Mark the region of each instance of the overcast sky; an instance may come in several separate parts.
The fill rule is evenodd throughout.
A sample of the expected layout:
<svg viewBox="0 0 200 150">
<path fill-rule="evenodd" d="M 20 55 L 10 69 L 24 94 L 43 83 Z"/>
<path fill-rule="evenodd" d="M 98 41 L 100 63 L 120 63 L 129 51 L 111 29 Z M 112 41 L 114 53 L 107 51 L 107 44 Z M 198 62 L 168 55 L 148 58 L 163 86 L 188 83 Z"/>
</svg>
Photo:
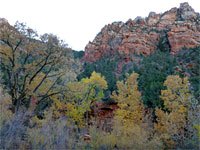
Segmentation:
<svg viewBox="0 0 200 150">
<path fill-rule="evenodd" d="M 164 12 L 168 10 L 173 7 L 179 7 L 180 3 L 187 1 L 185 0 L 0 0 L 0 17 L 5 18 L 13 25 L 17 20 L 25 23 L 30 27 L 38 31 L 39 34 L 48 33 L 52 33 L 56 35 L 66 42 L 69 46 L 75 50 L 83 50 L 88 42 L 93 40 L 97 33 L 107 24 L 111 23 L 115 21 L 121 21 L 126 22 L 129 18 L 133 19 L 138 16 L 147 17 L 150 11 L 158 13 Z M 192 7 L 194 8 L 196 12 L 200 12 L 200 0 L 187 0 Z"/>
</svg>

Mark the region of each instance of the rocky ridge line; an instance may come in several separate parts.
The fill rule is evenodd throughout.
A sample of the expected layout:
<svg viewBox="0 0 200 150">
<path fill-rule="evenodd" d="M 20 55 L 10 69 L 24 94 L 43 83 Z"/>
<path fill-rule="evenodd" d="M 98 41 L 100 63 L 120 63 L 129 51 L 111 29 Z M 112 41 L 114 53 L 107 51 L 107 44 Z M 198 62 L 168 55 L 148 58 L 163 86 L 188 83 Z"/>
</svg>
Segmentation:
<svg viewBox="0 0 200 150">
<path fill-rule="evenodd" d="M 134 20 L 130 19 L 125 23 L 121 22 L 115 22 L 111 24 L 106 25 L 101 31 L 95 38 L 92 42 L 89 42 L 85 48 L 84 61 L 89 62 L 94 62 L 106 55 L 116 56 L 114 55 L 119 54 L 123 59 L 126 62 L 133 60 L 133 54 L 148 56 L 151 52 L 152 53 L 158 49 L 162 48 L 166 50 L 171 50 L 171 53 L 174 54 L 184 47 L 190 48 L 200 46 L 200 14 L 195 12 L 193 8 L 187 3 L 181 3 L 179 8 L 173 8 L 166 12 L 161 14 L 157 14 L 154 12 L 150 12 L 148 17 L 144 18 L 140 17 L 136 17 Z"/>
</svg>

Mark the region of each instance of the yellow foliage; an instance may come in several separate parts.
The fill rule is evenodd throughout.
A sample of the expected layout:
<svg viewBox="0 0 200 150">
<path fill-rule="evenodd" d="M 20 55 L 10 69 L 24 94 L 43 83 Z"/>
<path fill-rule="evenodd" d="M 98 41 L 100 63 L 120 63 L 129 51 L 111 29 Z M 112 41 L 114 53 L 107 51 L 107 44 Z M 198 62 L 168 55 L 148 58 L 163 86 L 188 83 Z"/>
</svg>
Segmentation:
<svg viewBox="0 0 200 150">
<path fill-rule="evenodd" d="M 192 96 L 189 91 L 189 82 L 188 78 L 184 78 L 183 80 L 178 76 L 168 76 L 167 80 L 164 82 L 164 86 L 168 87 L 167 88 L 167 90 L 163 90 L 162 89 L 160 98 L 164 101 L 165 108 L 170 111 L 178 111 L 178 110 L 183 112 L 184 114 L 186 111 L 185 106 L 189 106 L 188 105 L 190 102 L 190 98 L 191 100 Z"/>
<path fill-rule="evenodd" d="M 160 98 L 164 101 L 164 106 L 165 112 L 157 107 L 155 113 L 157 117 L 157 123 L 155 124 L 155 128 L 167 146 L 170 147 L 174 146 L 179 142 L 184 142 L 179 139 L 183 138 L 185 131 L 187 118 L 187 114 L 190 109 L 191 100 L 192 96 L 189 91 L 189 83 L 188 78 L 184 78 L 183 80 L 178 76 L 168 76 L 164 84 L 167 88 L 166 90 L 162 90 Z M 174 138 L 176 137 L 177 139 Z"/>
<path fill-rule="evenodd" d="M 196 124 L 194 124 L 194 126 L 198 131 L 197 135 L 199 139 L 199 143 L 200 141 L 200 125 Z"/>
<path fill-rule="evenodd" d="M 122 120 L 124 123 L 124 125 L 128 125 L 129 123 L 134 122 L 135 124 L 139 124 L 143 122 L 144 116 L 144 106 L 141 101 L 141 93 L 137 90 L 138 86 L 137 77 L 138 79 L 138 74 L 134 73 L 130 74 L 132 75 L 127 75 L 127 79 L 125 83 L 123 81 L 119 82 L 117 82 L 118 92 L 118 94 L 115 93 L 117 92 L 114 92 L 112 98 L 118 102 L 118 106 L 119 108 L 117 109 L 115 117 L 118 119 Z"/>
<path fill-rule="evenodd" d="M 86 115 L 86 119 L 88 119 L 88 113 L 90 110 L 91 105 L 95 102 L 103 98 L 103 90 L 108 88 L 107 87 L 107 83 L 105 79 L 98 73 L 93 72 L 90 78 L 85 78 L 80 81 L 82 82 L 70 82 L 66 85 L 65 100 L 54 100 L 54 103 L 51 109 L 54 113 L 54 117 L 58 118 L 64 115 L 68 116 L 69 119 L 73 122 L 79 127 L 83 127 L 88 120 L 84 120 L 84 115 Z"/>
<path fill-rule="evenodd" d="M 104 89 L 107 89 L 108 85 L 107 87 L 107 83 L 104 77 L 102 77 L 99 73 L 93 72 L 90 78 L 86 78 L 82 79 L 82 81 L 81 82 L 89 86 L 92 86 L 93 88 L 96 87 L 106 90 Z"/>
<path fill-rule="evenodd" d="M 83 119 L 85 112 L 85 111 L 82 107 L 81 109 L 81 105 L 79 108 L 75 107 L 76 106 L 70 103 L 67 103 L 66 106 L 67 106 L 67 110 L 70 110 L 66 112 L 66 114 L 72 122 L 75 122 L 79 127 L 83 127 L 84 125 L 84 117 Z"/>
<path fill-rule="evenodd" d="M 137 125 L 135 123 L 131 122 L 128 126 L 124 126 L 121 121 L 117 120 L 115 120 L 114 126 L 112 131 L 110 132 L 106 132 L 99 129 L 94 126 L 90 127 L 90 134 L 92 138 L 91 139 L 90 144 L 93 149 L 99 149 L 103 147 L 103 148 L 108 149 L 129 149 L 136 150 L 141 149 L 145 150 L 150 149 L 161 149 L 162 145 L 161 141 L 157 135 L 153 135 L 153 132 L 149 131 L 148 128 Z"/>
<path fill-rule="evenodd" d="M 63 68 L 68 59 L 63 55 L 68 51 L 64 43 L 55 36 L 51 34 L 45 34 L 39 38 L 37 33 L 23 24 L 17 23 L 14 27 L 6 23 L 0 23 L 0 43 L 1 41 L 0 49 L 1 71 L 4 82 L 3 83 L 11 97 L 12 101 L 12 111 L 15 112 L 22 108 L 28 109 L 30 105 L 31 101 L 33 97 L 39 101 L 43 101 L 47 100 L 53 96 L 53 95 L 58 94 L 58 87 L 59 87 L 57 83 L 63 74 L 65 67 Z"/>
</svg>

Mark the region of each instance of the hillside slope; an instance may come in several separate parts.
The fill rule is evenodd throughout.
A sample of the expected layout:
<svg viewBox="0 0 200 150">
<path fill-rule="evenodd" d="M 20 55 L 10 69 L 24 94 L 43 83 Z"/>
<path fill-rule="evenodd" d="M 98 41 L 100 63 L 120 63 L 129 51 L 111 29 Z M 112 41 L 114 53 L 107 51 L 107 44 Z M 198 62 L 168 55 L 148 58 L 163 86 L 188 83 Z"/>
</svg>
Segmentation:
<svg viewBox="0 0 200 150">
<path fill-rule="evenodd" d="M 126 73 L 136 72 L 140 75 L 139 80 L 139 89 L 142 93 L 144 102 L 149 106 L 153 107 L 162 105 L 159 96 L 162 89 L 164 89 L 163 83 L 168 75 L 178 74 L 182 77 L 189 77 L 191 83 L 191 87 L 196 97 L 199 97 L 200 93 L 199 88 L 199 79 L 200 81 L 199 69 L 200 31 L 200 14 L 194 11 L 194 9 L 187 3 L 181 3 L 179 8 L 173 8 L 161 14 L 157 14 L 154 12 L 150 12 L 148 17 L 144 18 L 138 17 L 133 20 L 129 19 L 126 23 L 120 22 L 115 22 L 104 27 L 97 35 L 94 40 L 86 45 L 83 59 L 85 63 L 82 72 L 78 77 L 79 79 L 89 77 L 93 71 L 101 73 L 106 79 L 108 83 L 108 90 L 106 91 L 108 98 L 111 93 L 117 89 L 116 84 L 117 80 L 122 80 L 126 78 Z"/>
</svg>

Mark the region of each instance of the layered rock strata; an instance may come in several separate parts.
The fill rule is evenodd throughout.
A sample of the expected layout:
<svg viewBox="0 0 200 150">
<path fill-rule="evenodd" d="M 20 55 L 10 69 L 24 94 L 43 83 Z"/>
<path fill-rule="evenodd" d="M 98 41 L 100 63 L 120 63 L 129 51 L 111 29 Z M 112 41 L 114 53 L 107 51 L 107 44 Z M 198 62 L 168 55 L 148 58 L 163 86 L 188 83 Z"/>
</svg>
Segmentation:
<svg viewBox="0 0 200 150">
<path fill-rule="evenodd" d="M 170 49 L 172 54 L 174 54 L 184 47 L 190 48 L 200 46 L 200 17 L 199 13 L 196 13 L 192 7 L 187 3 L 181 3 L 179 8 L 173 8 L 166 12 L 161 14 L 157 14 L 154 12 L 150 12 L 148 17 L 144 18 L 138 17 L 133 20 L 129 19 L 126 23 L 120 22 L 115 22 L 111 24 L 105 26 L 92 42 L 89 42 L 85 48 L 84 60 L 87 62 L 94 62 L 106 55 L 114 56 L 117 54 L 121 55 L 125 62 L 129 62 L 134 54 L 139 55 L 141 54 L 147 56 L 157 50 L 162 46 L 165 50 Z"/>
</svg>

